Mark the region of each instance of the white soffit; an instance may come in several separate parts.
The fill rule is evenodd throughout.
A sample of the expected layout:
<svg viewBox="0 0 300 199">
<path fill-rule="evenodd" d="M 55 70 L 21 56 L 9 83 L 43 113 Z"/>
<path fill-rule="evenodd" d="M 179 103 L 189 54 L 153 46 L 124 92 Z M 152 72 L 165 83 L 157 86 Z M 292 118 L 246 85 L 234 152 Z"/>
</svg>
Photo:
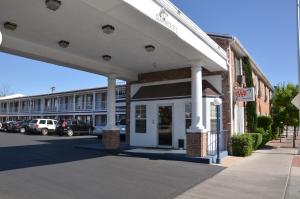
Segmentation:
<svg viewBox="0 0 300 199">
<path fill-rule="evenodd" d="M 220 50 L 204 36 L 198 35 L 194 31 L 201 31 L 197 26 L 193 31 L 172 14 L 170 10 L 166 10 L 168 16 L 165 21 L 158 18 L 162 8 L 156 1 L 146 0 L 62 0 L 62 6 L 55 12 L 48 10 L 45 5 L 45 1 L 29 0 L 24 1 L 14 0 L 0 0 L 0 31 L 4 37 L 0 50 L 6 52 L 34 59 L 103 75 L 114 73 L 121 79 L 132 81 L 137 79 L 137 74 L 142 73 L 173 69 L 189 66 L 191 62 L 201 61 L 208 70 L 215 71 L 226 70 L 226 56 L 223 55 L 224 51 Z M 112 24 L 116 29 L 112 35 L 105 35 L 101 30 L 101 25 Z M 13 31 L 4 29 L 3 24 L 7 20 L 18 24 L 17 30 Z M 58 40 L 65 40 L 70 41 L 70 46 L 64 50 L 57 45 Z M 148 44 L 153 44 L 156 48 L 153 53 L 147 53 L 143 47 Z M 103 61 L 101 55 L 109 54 L 113 57 L 110 62 Z M 168 1 L 163 1 L 167 5 L 173 5 Z M 181 18 L 187 19 L 182 13 Z"/>
</svg>

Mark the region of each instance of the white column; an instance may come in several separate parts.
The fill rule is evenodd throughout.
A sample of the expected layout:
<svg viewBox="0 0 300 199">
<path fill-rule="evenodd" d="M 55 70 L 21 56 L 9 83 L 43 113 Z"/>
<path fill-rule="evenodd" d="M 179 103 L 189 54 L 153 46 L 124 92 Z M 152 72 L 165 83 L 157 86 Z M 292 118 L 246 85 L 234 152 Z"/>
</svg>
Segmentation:
<svg viewBox="0 0 300 199">
<path fill-rule="evenodd" d="M 107 98 L 107 124 L 105 128 L 105 130 L 116 130 L 117 128 L 115 124 L 116 106 L 116 77 L 114 74 L 110 74 L 108 78 Z"/>
<path fill-rule="evenodd" d="M 206 131 L 203 125 L 203 108 L 202 97 L 203 99 L 202 90 L 202 67 L 198 65 L 193 65 L 192 68 L 192 123 L 191 128 L 187 131 L 190 132 L 194 133 L 199 132 L 204 132 Z"/>
<path fill-rule="evenodd" d="M 74 93 L 73 98 L 73 112 L 76 112 L 76 95 Z"/>
<path fill-rule="evenodd" d="M 93 94 L 92 107 L 92 111 L 95 112 L 96 110 L 96 93 L 94 90 Z"/>
</svg>

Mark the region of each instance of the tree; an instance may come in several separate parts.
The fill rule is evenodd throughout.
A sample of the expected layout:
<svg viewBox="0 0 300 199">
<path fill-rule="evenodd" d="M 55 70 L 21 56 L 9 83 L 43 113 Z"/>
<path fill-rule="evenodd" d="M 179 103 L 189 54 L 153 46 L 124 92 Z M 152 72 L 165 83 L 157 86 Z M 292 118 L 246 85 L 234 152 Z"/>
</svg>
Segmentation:
<svg viewBox="0 0 300 199">
<path fill-rule="evenodd" d="M 291 84 L 279 84 L 279 85 L 275 87 L 274 96 L 273 94 L 272 103 L 273 107 L 272 108 L 272 115 L 274 123 L 274 127 L 273 129 L 278 127 L 281 129 L 281 133 L 283 133 L 284 127 L 294 126 L 294 134 L 296 133 L 296 129 L 299 125 L 299 111 L 292 103 L 292 101 L 298 93 L 298 86 Z"/>
<path fill-rule="evenodd" d="M 1 84 L 0 87 L 0 97 L 4 97 L 8 95 L 12 94 L 11 90 L 9 85 L 5 84 Z"/>
<path fill-rule="evenodd" d="M 256 105 L 256 101 L 252 102 L 247 102 L 246 108 L 247 124 L 248 132 L 253 132 L 256 130 L 257 126 L 257 120 Z M 248 87 L 254 87 L 253 79 L 252 74 L 251 64 L 248 56 L 243 59 L 243 70 L 245 75 L 246 85 Z"/>
</svg>

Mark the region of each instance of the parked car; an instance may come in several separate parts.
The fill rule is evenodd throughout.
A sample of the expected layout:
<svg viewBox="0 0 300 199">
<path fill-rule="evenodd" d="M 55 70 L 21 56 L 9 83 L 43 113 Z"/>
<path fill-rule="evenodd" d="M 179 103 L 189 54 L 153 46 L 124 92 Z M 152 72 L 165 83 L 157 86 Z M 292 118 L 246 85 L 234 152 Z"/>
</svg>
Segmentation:
<svg viewBox="0 0 300 199">
<path fill-rule="evenodd" d="M 24 134 L 25 133 L 29 131 L 29 121 L 19 121 L 17 122 L 16 122 L 12 124 L 12 128 L 11 130 L 15 132 L 19 132 Z"/>
<path fill-rule="evenodd" d="M 117 122 L 116 121 L 116 125 L 120 130 L 120 136 L 121 140 L 125 140 L 126 128 L 126 119 L 123 119 L 121 120 Z M 103 130 L 105 127 L 106 126 L 96 126 L 94 131 L 94 135 L 95 135 L 100 139 L 102 138 L 102 134 Z"/>
<path fill-rule="evenodd" d="M 94 129 L 94 127 L 90 124 L 80 120 L 60 120 L 57 125 L 57 132 L 60 136 L 65 135 L 72 136 L 75 134 L 92 134 Z"/>
<path fill-rule="evenodd" d="M 35 119 L 29 122 L 29 131 L 32 133 L 41 133 L 43 135 L 48 135 L 48 133 L 55 132 L 56 132 L 56 129 L 57 121 L 52 119 Z"/>
<path fill-rule="evenodd" d="M 5 132 L 9 132 L 12 131 L 12 126 L 14 122 L 15 124 L 15 121 L 6 121 L 8 122 L 3 122 L 2 125 L 1 130 Z"/>
</svg>

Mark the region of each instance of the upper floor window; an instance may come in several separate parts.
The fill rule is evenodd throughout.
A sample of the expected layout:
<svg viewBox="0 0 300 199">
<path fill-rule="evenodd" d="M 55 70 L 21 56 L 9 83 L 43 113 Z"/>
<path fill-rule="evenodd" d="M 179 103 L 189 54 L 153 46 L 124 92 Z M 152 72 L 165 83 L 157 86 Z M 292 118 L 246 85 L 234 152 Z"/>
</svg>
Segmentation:
<svg viewBox="0 0 300 199">
<path fill-rule="evenodd" d="M 240 59 L 239 60 L 236 56 L 234 59 L 235 76 L 235 82 L 237 82 L 239 74 L 240 76 L 241 74 L 241 72 Z"/>
<path fill-rule="evenodd" d="M 116 94 L 116 98 L 118 99 L 122 98 L 126 98 L 126 88 L 124 87 L 119 87 L 118 89 L 117 87 Z"/>
</svg>

